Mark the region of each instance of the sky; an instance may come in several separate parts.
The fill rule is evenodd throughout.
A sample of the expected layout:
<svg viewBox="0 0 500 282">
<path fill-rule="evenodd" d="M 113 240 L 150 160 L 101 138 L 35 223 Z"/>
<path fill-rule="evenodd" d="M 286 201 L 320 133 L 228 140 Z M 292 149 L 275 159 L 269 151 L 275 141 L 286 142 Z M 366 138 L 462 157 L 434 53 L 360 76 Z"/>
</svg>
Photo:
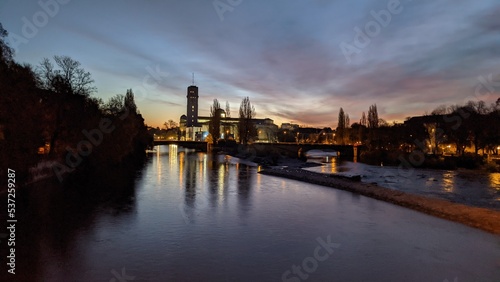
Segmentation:
<svg viewBox="0 0 500 282">
<path fill-rule="evenodd" d="M 389 122 L 402 122 L 407 117 L 429 113 L 440 105 L 462 104 L 470 100 L 491 103 L 500 97 L 500 4 L 497 0 L 467 1 L 463 0 L 419 1 L 404 0 L 358 1 L 312 0 L 171 0 L 167 1 L 143 0 L 80 1 L 76 0 L 46 0 L 34 1 L 0 0 L 0 22 L 9 33 L 8 41 L 15 50 L 15 61 L 36 66 L 45 58 L 61 55 L 71 56 L 92 74 L 98 92 L 93 94 L 106 100 L 132 87 L 140 111 L 149 126 L 160 126 L 169 119 L 176 121 L 186 112 L 186 89 L 192 82 L 192 73 L 199 88 L 199 114 L 207 117 L 212 100 L 217 98 L 222 105 L 229 101 L 232 115 L 236 116 L 241 100 L 248 95 L 259 118 L 271 118 L 278 126 L 285 121 L 307 126 L 336 127 L 340 106 L 350 117 L 351 122 L 357 122 L 373 103 L 377 105 L 379 117 Z"/>
</svg>

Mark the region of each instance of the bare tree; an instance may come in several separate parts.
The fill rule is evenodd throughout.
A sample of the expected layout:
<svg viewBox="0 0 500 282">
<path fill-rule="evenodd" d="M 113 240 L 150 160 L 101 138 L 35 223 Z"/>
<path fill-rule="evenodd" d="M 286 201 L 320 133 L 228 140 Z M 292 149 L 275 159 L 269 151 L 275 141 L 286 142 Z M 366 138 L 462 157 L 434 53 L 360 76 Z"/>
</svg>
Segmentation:
<svg viewBox="0 0 500 282">
<path fill-rule="evenodd" d="M 54 65 L 49 59 L 44 58 L 37 69 L 38 82 L 40 87 L 44 89 L 51 90 L 57 93 L 79 95 L 87 97 L 97 90 L 93 85 L 94 81 L 91 77 L 90 72 L 86 72 L 81 66 L 79 62 L 67 56 L 54 56 L 54 60 L 58 68 L 56 69 Z"/>
<path fill-rule="evenodd" d="M 103 112 L 106 114 L 116 116 L 120 115 L 125 109 L 124 108 L 124 102 L 125 96 L 121 94 L 117 94 L 109 99 L 103 106 Z"/>
<path fill-rule="evenodd" d="M 431 112 L 431 115 L 441 115 L 448 114 L 448 107 L 444 105 L 440 105 Z"/>
<path fill-rule="evenodd" d="M 173 129 L 178 127 L 178 124 L 174 121 L 171 119 L 168 120 L 168 121 L 163 124 L 165 128 L 165 129 L 169 130 L 167 129 Z"/>
</svg>

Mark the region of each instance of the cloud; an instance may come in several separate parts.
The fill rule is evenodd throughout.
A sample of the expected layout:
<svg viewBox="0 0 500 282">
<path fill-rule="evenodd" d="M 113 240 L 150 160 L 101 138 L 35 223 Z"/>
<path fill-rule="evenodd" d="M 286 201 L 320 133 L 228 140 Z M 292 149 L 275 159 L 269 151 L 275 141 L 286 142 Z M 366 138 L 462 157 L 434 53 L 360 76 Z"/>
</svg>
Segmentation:
<svg viewBox="0 0 500 282">
<path fill-rule="evenodd" d="M 243 97 L 249 96 L 260 117 L 271 117 L 278 123 L 293 121 L 317 126 L 334 124 L 340 107 L 349 113 L 354 123 L 371 104 L 377 103 L 381 117 L 391 121 L 432 111 L 437 105 L 460 103 L 469 96 L 478 82 L 478 77 L 498 73 L 500 58 L 500 21 L 497 16 L 500 11 L 500 6 L 495 0 L 475 1 L 401 1 L 403 8 L 402 13 L 392 15 L 391 20 L 349 64 L 339 48 L 341 41 L 353 42 L 355 27 L 364 28 L 366 23 L 374 19 L 370 12 L 386 9 L 387 2 L 363 0 L 354 2 L 316 0 L 312 1 L 282 0 L 267 2 L 246 0 L 224 15 L 224 22 L 220 20 L 210 1 L 194 0 L 190 1 L 106 1 L 101 3 L 73 2 L 65 7 L 53 22 L 61 23 L 55 28 L 49 25 L 39 36 L 48 40 L 44 45 L 27 45 L 22 54 L 28 61 L 40 52 L 40 46 L 52 46 L 54 55 L 64 50 L 65 46 L 78 55 L 84 65 L 88 62 L 99 74 L 99 88 L 111 93 L 119 93 L 125 84 L 138 85 L 147 74 L 145 68 L 158 66 L 169 74 L 141 103 L 141 112 L 164 119 L 175 119 L 183 113 L 186 87 L 191 83 L 191 72 L 196 73 L 196 83 L 200 88 L 200 113 L 206 112 L 213 98 L 230 101 L 235 110 Z M 11 27 L 23 14 L 4 14 Z M 10 2 L 4 6 L 13 11 L 21 11 L 19 2 Z M 158 104 L 172 109 L 157 114 Z"/>
</svg>

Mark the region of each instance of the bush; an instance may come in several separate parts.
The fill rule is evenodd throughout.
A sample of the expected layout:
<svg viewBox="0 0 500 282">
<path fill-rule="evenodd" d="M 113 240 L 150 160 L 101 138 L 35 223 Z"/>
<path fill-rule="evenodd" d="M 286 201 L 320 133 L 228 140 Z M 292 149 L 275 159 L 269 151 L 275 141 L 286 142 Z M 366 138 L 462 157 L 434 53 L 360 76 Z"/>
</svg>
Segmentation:
<svg viewBox="0 0 500 282">
<path fill-rule="evenodd" d="M 483 157 L 469 153 L 461 156 L 457 157 L 457 166 L 463 168 L 472 169 L 476 169 L 484 165 L 484 161 Z"/>
</svg>

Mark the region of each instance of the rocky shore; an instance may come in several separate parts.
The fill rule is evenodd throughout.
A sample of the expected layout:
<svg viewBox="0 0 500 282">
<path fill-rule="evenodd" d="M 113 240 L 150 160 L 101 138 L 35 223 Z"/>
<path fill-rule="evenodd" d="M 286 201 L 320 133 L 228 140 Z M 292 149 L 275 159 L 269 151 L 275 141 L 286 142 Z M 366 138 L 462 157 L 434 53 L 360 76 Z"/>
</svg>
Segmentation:
<svg viewBox="0 0 500 282">
<path fill-rule="evenodd" d="M 444 200 L 416 195 L 381 187 L 375 184 L 361 183 L 358 177 L 350 178 L 333 174 L 329 175 L 307 171 L 297 167 L 280 167 L 276 168 L 266 168 L 259 172 L 263 174 L 287 178 L 330 187 L 347 191 L 384 201 L 450 220 L 487 231 L 496 234 L 500 234 L 500 212 L 483 208 L 473 207 Z"/>
</svg>

